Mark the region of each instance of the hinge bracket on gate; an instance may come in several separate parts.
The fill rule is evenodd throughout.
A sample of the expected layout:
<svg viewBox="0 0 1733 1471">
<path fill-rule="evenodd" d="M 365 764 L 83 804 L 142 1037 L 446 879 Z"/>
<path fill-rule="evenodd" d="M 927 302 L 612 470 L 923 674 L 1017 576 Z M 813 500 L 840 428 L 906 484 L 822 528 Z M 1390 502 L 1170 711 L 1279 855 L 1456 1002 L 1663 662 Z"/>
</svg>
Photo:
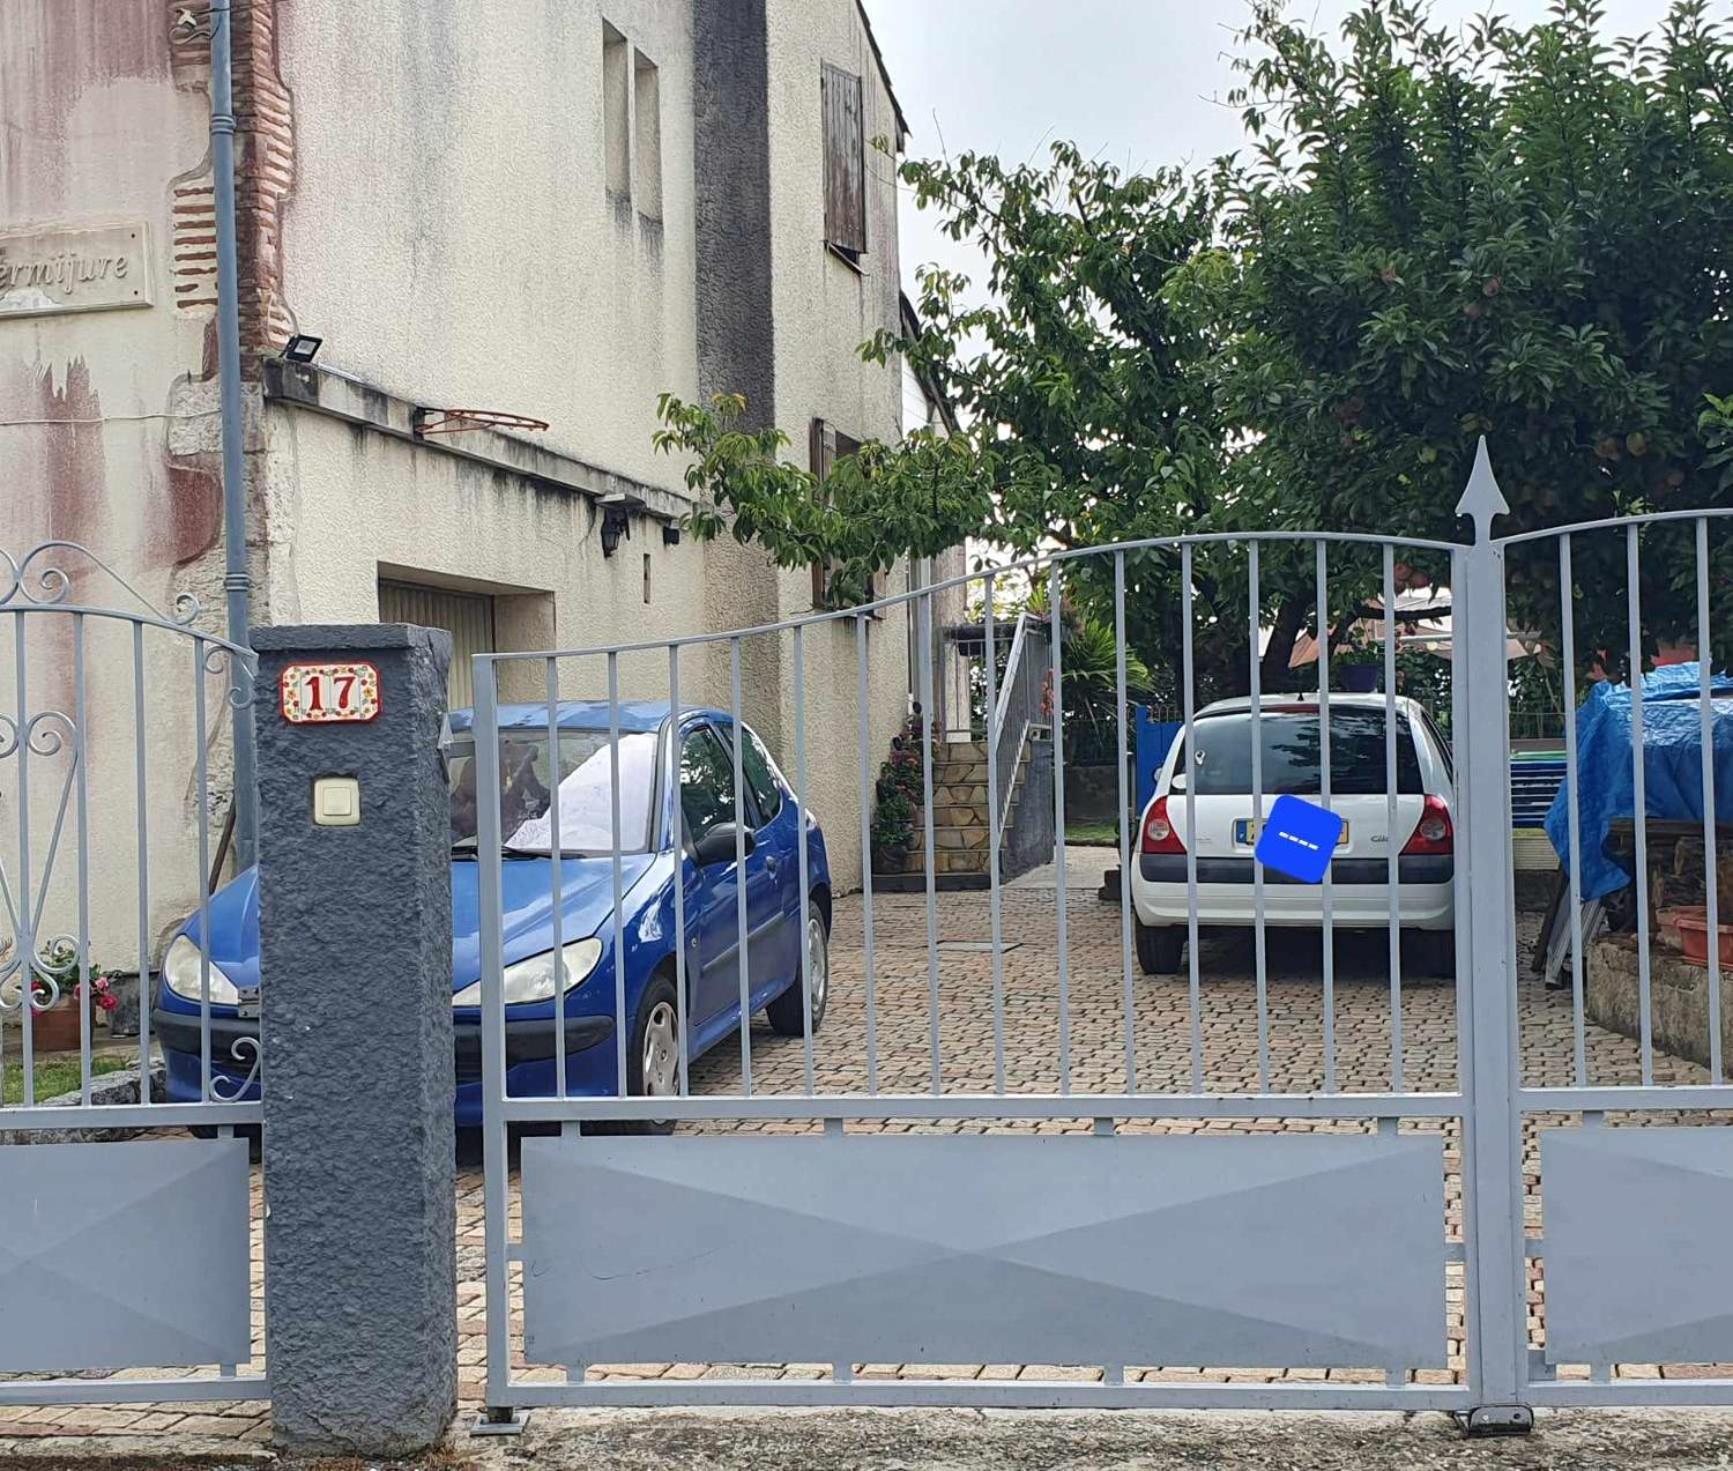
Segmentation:
<svg viewBox="0 0 1733 1471">
<path fill-rule="evenodd" d="M 1525 1405 L 1498 1405 L 1494 1406 L 1478 1406 L 1457 1417 L 1462 1430 L 1470 1439 L 1498 1436 L 1526 1435 L 1534 1429 L 1534 1416 L 1532 1408 Z"/>
<path fill-rule="evenodd" d="M 470 1434 L 474 1436 L 495 1436 L 514 1437 L 522 1434 L 527 1426 L 527 1412 L 509 1407 L 489 1407 L 482 1410 L 471 1427 Z"/>
</svg>

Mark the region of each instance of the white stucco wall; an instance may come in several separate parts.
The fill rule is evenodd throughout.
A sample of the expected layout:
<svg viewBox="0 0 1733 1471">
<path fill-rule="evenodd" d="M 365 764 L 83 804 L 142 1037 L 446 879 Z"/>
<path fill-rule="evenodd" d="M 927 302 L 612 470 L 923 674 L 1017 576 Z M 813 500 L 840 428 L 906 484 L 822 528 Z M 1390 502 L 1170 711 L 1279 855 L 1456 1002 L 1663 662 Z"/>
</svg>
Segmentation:
<svg viewBox="0 0 1733 1471">
<path fill-rule="evenodd" d="M 696 397 L 690 5 L 659 0 L 428 0 L 295 0 L 281 8 L 281 68 L 294 100 L 298 183 L 285 215 L 285 298 L 304 330 L 326 337 L 322 360 L 392 393 L 426 404 L 500 409 L 547 420 L 549 447 L 651 483 L 678 484 L 678 467 L 651 449 L 657 396 L 665 391 Z M 656 222 L 607 194 L 602 93 L 604 17 L 660 68 L 662 213 Z M 366 57 L 362 66 L 332 64 L 338 57 Z"/>
<path fill-rule="evenodd" d="M 791 436 L 793 457 L 805 462 L 808 426 L 819 417 L 856 439 L 896 440 L 902 431 L 901 369 L 862 362 L 857 348 L 880 327 L 896 328 L 899 317 L 895 160 L 871 147 L 874 137 L 896 138 L 894 106 L 853 0 L 768 0 L 770 179 L 777 423 Z M 905 716 L 908 702 L 907 615 L 899 607 L 870 622 L 868 638 L 868 748 L 862 752 L 858 736 L 857 645 L 853 619 L 813 627 L 803 637 L 806 666 L 804 703 L 811 805 L 825 824 L 840 885 L 852 889 L 860 884 L 858 770 L 863 759 L 874 776 Z M 824 163 L 820 79 L 825 61 L 862 76 L 865 115 L 868 249 L 859 271 L 832 254 L 824 245 Z M 773 749 L 791 776 L 794 770 L 793 635 L 778 635 L 777 656 L 784 671 Z M 811 612 L 811 575 L 798 570 L 775 574 L 774 612 L 784 619 Z M 900 569 L 887 579 L 887 591 L 899 591 L 904 581 Z M 769 588 L 761 584 L 763 603 L 770 604 Z"/>
<path fill-rule="evenodd" d="M 69 599 L 97 608 L 169 609 L 180 591 L 197 590 L 208 608 L 197 627 L 222 633 L 220 490 L 213 473 L 217 433 L 215 385 L 200 380 L 210 307 L 177 305 L 174 222 L 208 209 L 208 95 L 197 89 L 203 74 L 174 64 L 166 8 L 157 0 L 17 0 L 0 6 L 0 236 L 118 225 L 141 228 L 151 305 L 130 308 L 0 319 L 0 549 L 17 558 L 47 539 L 84 543 L 132 586 L 123 588 L 74 551 L 40 559 L 72 577 Z M 97 964 L 129 969 L 136 959 L 139 901 L 131 626 L 93 617 L 85 622 L 87 845 L 92 952 Z M 148 945 L 194 905 L 197 883 L 193 646 L 180 635 L 149 633 L 144 642 L 150 881 L 143 907 Z M 39 894 L 71 744 L 31 758 L 32 872 L 20 875 L 18 840 L 21 762 L 15 754 L 0 759 L 0 860 L 16 895 L 22 880 Z M 61 615 L 27 614 L 27 714 L 77 714 L 72 619 Z M 56 935 L 77 929 L 76 792 L 49 883 L 42 929 Z M 228 744 L 218 680 L 208 680 L 212 789 L 225 798 Z M 0 711 L 18 715 L 13 615 L 0 612 Z M 9 576 L 0 564 L 0 599 Z"/>
<path fill-rule="evenodd" d="M 658 526 L 640 519 L 612 558 L 600 552 L 601 514 L 589 498 L 304 409 L 278 405 L 271 410 L 272 493 L 278 500 L 277 523 L 295 528 L 272 557 L 273 602 L 284 622 L 369 622 L 379 617 L 376 590 L 382 566 L 394 577 L 533 601 L 523 631 L 500 627 L 501 647 L 556 649 L 677 638 L 701 627 L 705 549 L 685 537 L 677 547 L 664 547 Z M 668 655 L 660 650 L 620 657 L 621 691 L 625 697 L 667 698 Z M 606 697 L 605 659 L 560 661 L 560 688 L 564 697 Z M 545 664 L 514 664 L 503 698 L 542 699 Z M 705 695 L 702 654 L 693 654 L 681 677 L 685 702 Z M 644 556 L 651 564 L 651 601 L 644 601 Z M 551 620 L 536 616 L 551 606 Z"/>
</svg>

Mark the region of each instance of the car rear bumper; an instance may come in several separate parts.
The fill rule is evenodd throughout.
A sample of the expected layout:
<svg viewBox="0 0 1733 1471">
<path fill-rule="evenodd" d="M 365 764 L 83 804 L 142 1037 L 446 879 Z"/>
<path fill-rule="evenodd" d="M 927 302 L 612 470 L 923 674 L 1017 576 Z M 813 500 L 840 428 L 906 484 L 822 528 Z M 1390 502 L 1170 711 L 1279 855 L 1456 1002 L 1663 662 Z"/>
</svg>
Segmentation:
<svg viewBox="0 0 1733 1471">
<path fill-rule="evenodd" d="M 1406 855 L 1398 858 L 1399 916 L 1403 927 L 1442 931 L 1454 928 L 1452 855 Z M 1342 928 L 1378 928 L 1389 924 L 1391 909 L 1387 859 L 1345 859 L 1331 864 L 1331 913 L 1333 925 Z M 1196 919 L 1204 926 L 1253 926 L 1256 916 L 1253 861 L 1249 858 L 1198 858 Z M 1146 926 L 1185 926 L 1191 919 L 1186 854 L 1141 854 L 1132 889 L 1137 915 Z M 1264 923 L 1278 927 L 1317 928 L 1323 924 L 1323 886 L 1307 884 L 1265 866 L 1263 904 Z"/>
</svg>

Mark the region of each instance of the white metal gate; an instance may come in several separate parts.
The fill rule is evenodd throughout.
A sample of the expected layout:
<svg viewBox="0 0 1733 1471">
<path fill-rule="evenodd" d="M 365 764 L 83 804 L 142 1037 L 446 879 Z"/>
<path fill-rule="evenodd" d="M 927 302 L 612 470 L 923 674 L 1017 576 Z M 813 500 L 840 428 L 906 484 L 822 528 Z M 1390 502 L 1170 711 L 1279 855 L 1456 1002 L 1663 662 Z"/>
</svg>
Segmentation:
<svg viewBox="0 0 1733 1471">
<path fill-rule="evenodd" d="M 212 995 L 227 982 L 207 960 L 164 979 L 162 943 L 184 922 L 208 934 L 213 844 L 212 710 L 226 710 L 235 662 L 250 670 L 251 654 L 198 628 L 199 602 L 183 596 L 172 615 L 157 613 L 133 588 L 81 546 L 49 541 L 16 558 L 0 549 L 0 1141 L 0 1360 L 0 1405 L 264 1399 L 266 1378 L 253 1370 L 249 1145 L 234 1132 L 260 1124 L 258 1047 L 251 1039 L 231 1054 L 212 1030 Z M 168 1102 L 151 1009 L 163 983 L 177 989 L 183 1086 L 197 1101 Z M 110 999 L 134 982 L 109 979 L 110 970 L 136 976 L 139 1024 L 136 1042 L 108 1042 L 98 1025 Z M 60 1031 L 70 1050 L 49 1052 Z"/>
<path fill-rule="evenodd" d="M 1460 1411 L 1481 1428 L 1524 1427 L 1537 1403 L 1733 1403 L 1733 1378 L 1610 1378 L 1628 1343 L 1651 1364 L 1733 1357 L 1733 1276 L 1716 1260 L 1715 1182 L 1733 1168 L 1733 1132 L 1599 1128 L 1611 1110 L 1733 1108 L 1717 1062 L 1707 1083 L 1656 1088 L 1646 1031 L 1636 1086 L 1588 1086 L 1582 981 L 1570 1014 L 1579 1066 L 1568 1086 L 1526 1086 L 1512 899 L 1504 544 L 1490 534 L 1503 505 L 1483 452 L 1460 509 L 1477 527 L 1472 544 L 1288 531 L 1127 543 L 971 574 L 983 591 L 988 755 L 978 772 L 993 852 L 1004 842 L 995 647 L 1006 633 L 996 599 L 1040 588 L 1049 598 L 1055 847 L 1050 889 L 1005 888 L 995 862 L 983 896 L 939 894 L 934 859 L 963 830 L 930 730 L 917 731 L 923 893 L 874 897 L 871 827 L 886 746 L 872 660 L 885 621 L 915 619 L 924 710 L 932 712 L 931 588 L 839 613 L 675 641 L 476 658 L 475 758 L 491 793 L 477 812 L 490 1420 L 539 1404 L 918 1404 L 1389 1408 Z M 1318 624 L 1330 626 L 1332 573 L 1347 563 L 1381 589 L 1383 781 L 1382 856 L 1325 877 L 1318 973 L 1287 980 L 1300 932 L 1279 923 L 1296 893 L 1252 859 L 1252 973 L 1218 977 L 1198 915 L 1217 873 L 1198 853 L 1197 776 L 1182 797 L 1187 964 L 1174 982 L 1137 975 L 1140 940 L 1129 881 L 1109 909 L 1068 886 L 1064 752 L 1066 590 L 1093 576 L 1112 592 L 1120 752 L 1127 751 L 1127 630 L 1147 557 L 1178 559 L 1186 752 L 1196 751 L 1194 559 L 1229 542 L 1241 548 L 1250 627 L 1259 627 L 1261 560 L 1302 555 L 1316 568 Z M 1454 606 L 1454 987 L 1405 974 L 1401 926 L 1411 903 L 1398 836 L 1399 742 L 1421 737 L 1396 683 L 1398 569 L 1424 558 L 1449 580 Z M 792 877 L 804 938 L 778 953 L 751 877 L 759 855 Z M 1252 834 L 1266 806 L 1258 721 L 1294 696 L 1263 696 L 1256 636 L 1249 650 Z M 1664 1266 L 1635 1228 L 1654 1219 L 1627 1187 L 1646 1170 L 1671 1182 L 1659 1208 L 1684 1265 Z M 1331 805 L 1332 677 L 1326 639 L 1317 702 L 1319 802 Z M 754 643 L 787 649 L 789 697 L 743 686 Z M 1692 1328 L 1630 1328 L 1629 1270 Z M 1388 917 L 1347 972 L 1335 942 L 1380 892 Z M 759 774 L 741 724 L 763 724 L 792 775 Z M 500 666 L 522 662 L 512 685 L 546 688 L 546 706 L 500 706 Z M 1538 1124 L 1546 1225 L 1523 1186 Z M 1120 822 L 1118 869 L 1144 861 L 1142 825 Z M 707 827 L 705 760 L 731 821 Z M 1617 523 L 1635 557 L 1648 517 Z M 534 769 L 543 801 L 526 809 L 520 773 Z M 621 1137 L 660 1120 L 675 1138 Z M 835 847 L 811 816 L 854 832 Z M 1530 1277 L 1547 1269 L 1544 1324 Z M 1707 668 L 1707 570 L 1698 575 Z M 774 1036 L 750 1022 L 769 999 Z"/>
</svg>

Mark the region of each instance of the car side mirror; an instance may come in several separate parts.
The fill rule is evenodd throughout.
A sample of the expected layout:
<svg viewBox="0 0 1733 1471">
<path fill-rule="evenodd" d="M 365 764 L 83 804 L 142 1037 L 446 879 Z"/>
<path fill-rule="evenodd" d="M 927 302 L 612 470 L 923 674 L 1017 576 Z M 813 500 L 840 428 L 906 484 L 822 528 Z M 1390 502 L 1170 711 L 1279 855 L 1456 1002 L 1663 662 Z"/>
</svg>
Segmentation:
<svg viewBox="0 0 1733 1471">
<path fill-rule="evenodd" d="M 716 826 L 691 845 L 690 852 L 700 868 L 720 865 L 734 861 L 737 848 L 736 836 L 738 828 L 732 822 Z M 756 849 L 756 835 L 748 828 L 744 834 L 743 852 L 749 857 Z"/>
</svg>

